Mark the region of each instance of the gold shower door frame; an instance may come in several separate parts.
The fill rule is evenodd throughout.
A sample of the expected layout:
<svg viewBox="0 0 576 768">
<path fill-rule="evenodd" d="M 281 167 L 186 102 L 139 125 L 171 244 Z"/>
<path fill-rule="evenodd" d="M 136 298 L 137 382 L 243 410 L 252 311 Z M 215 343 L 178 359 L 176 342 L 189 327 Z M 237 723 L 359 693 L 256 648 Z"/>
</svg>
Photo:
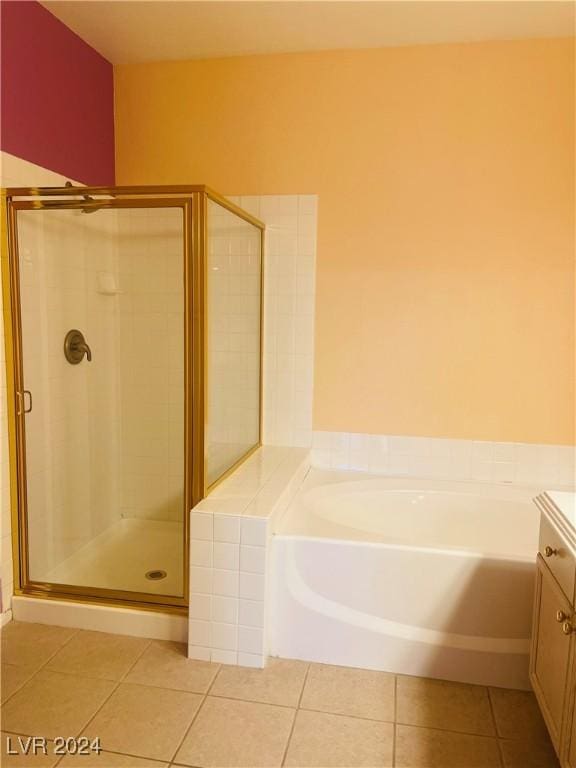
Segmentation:
<svg viewBox="0 0 576 768">
<path fill-rule="evenodd" d="M 4 190 L 7 225 L 6 236 L 3 240 L 2 268 L 8 409 L 12 538 L 15 595 L 112 605 L 175 613 L 187 613 L 189 586 L 189 511 L 207 494 L 205 456 L 205 444 L 207 385 L 207 280 L 206 261 L 207 239 L 207 200 L 212 200 L 259 229 L 261 248 L 261 289 L 263 284 L 263 254 L 264 224 L 205 185 L 190 186 L 18 188 Z M 31 580 L 29 575 L 26 449 L 20 282 L 18 253 L 17 216 L 19 210 L 50 210 L 148 208 L 179 207 L 183 213 L 184 281 L 184 357 L 185 361 L 184 454 L 183 597 L 158 595 L 142 592 L 70 585 Z M 260 447 L 262 434 L 262 336 L 263 294 L 261 290 L 260 325 L 260 422 L 258 443 L 212 486 L 219 482 Z M 100 199 L 76 199 L 79 195 L 108 196 Z"/>
</svg>

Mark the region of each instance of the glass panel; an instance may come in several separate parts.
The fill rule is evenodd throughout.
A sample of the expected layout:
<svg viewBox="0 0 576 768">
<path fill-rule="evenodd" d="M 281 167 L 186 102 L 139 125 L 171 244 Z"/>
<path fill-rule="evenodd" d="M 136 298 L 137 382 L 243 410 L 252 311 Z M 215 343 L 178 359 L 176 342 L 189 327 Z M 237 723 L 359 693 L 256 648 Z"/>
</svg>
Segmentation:
<svg viewBox="0 0 576 768">
<path fill-rule="evenodd" d="M 205 436 L 206 454 L 206 481 L 208 486 L 214 482 L 259 442 L 260 422 L 260 372 L 261 230 L 209 199 L 208 206 L 207 323 L 208 327 L 207 372 L 207 427 Z"/>
<path fill-rule="evenodd" d="M 184 507 L 184 223 L 182 207 L 19 211 L 18 229 L 24 385 L 33 395 L 33 409 L 25 416 L 30 579 L 46 582 L 183 597 Z M 72 329 L 81 332 L 85 341 L 69 335 L 67 355 L 64 341 Z"/>
</svg>

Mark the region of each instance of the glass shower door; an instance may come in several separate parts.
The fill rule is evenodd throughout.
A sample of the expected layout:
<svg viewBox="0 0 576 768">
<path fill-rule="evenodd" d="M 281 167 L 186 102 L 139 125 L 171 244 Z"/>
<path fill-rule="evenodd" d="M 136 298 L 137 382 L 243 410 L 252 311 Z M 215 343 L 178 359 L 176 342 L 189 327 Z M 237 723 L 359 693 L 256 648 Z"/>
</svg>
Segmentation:
<svg viewBox="0 0 576 768">
<path fill-rule="evenodd" d="M 43 209 L 26 202 L 16 203 L 17 279 L 20 297 L 20 371 L 16 371 L 20 430 L 21 494 L 25 501 L 26 581 L 57 592 L 107 595 L 181 605 L 185 595 L 187 477 L 186 432 L 189 419 L 187 355 L 189 303 L 189 271 L 185 257 L 191 201 L 174 199 L 55 201 Z"/>
</svg>

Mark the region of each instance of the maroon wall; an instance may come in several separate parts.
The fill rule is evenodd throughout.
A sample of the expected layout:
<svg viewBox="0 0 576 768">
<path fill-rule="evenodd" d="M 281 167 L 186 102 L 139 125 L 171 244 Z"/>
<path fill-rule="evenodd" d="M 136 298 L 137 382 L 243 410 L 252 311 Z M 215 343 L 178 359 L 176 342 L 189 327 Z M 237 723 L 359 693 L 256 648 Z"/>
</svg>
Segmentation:
<svg viewBox="0 0 576 768">
<path fill-rule="evenodd" d="M 1 42 L 1 101 L 0 148 L 4 151 L 85 184 L 106 185 L 114 183 L 113 68 L 111 64 L 35 0 L 3 0 L 0 4 Z"/>
</svg>

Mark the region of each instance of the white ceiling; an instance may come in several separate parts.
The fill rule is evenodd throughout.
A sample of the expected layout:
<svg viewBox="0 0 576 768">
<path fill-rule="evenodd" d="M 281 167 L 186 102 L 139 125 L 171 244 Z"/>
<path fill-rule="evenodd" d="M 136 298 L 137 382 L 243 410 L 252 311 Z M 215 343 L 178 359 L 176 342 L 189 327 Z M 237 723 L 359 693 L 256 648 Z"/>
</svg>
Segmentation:
<svg viewBox="0 0 576 768">
<path fill-rule="evenodd" d="M 415 44 L 541 37 L 573 36 L 575 24 L 575 3 L 552 0 L 463 0 L 452 2 L 429 0 L 399 0 L 393 3 L 374 0 L 310 0 L 306 1 L 266 0 L 248 2 L 221 0 L 45 0 L 42 4 L 110 61 L 120 63 L 219 57 L 254 54 L 356 48 L 370 48 Z"/>
</svg>

